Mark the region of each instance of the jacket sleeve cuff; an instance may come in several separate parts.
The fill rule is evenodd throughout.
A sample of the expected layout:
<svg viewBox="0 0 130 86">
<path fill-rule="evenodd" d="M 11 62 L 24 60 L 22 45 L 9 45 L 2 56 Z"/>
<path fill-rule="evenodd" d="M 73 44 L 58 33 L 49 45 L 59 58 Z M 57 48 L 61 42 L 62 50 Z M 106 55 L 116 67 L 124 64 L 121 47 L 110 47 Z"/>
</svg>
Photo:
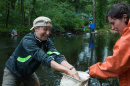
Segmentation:
<svg viewBox="0 0 130 86">
<path fill-rule="evenodd" d="M 62 61 L 67 59 L 63 56 L 65 55 L 57 55 L 54 60 L 58 63 L 61 64 Z"/>
<path fill-rule="evenodd" d="M 51 68 L 51 61 L 55 59 L 51 56 L 46 57 L 48 58 L 47 61 L 42 63 L 44 65 L 50 68 Z"/>
<path fill-rule="evenodd" d="M 48 62 L 47 66 L 50 67 L 51 67 L 51 60 L 53 60 L 60 64 L 61 64 L 62 61 L 67 59 L 63 56 L 65 55 L 59 55 L 53 54 L 49 56 L 48 57 Z"/>
</svg>

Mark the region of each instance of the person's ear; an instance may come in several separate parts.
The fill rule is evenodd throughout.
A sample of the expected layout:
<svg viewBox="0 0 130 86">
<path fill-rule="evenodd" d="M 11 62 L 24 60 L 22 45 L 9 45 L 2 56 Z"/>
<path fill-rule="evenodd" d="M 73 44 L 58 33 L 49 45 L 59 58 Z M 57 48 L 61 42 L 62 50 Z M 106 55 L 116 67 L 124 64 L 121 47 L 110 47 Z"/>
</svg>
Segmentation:
<svg viewBox="0 0 130 86">
<path fill-rule="evenodd" d="M 34 29 L 35 33 L 37 30 L 37 28 L 35 26 Z"/>
<path fill-rule="evenodd" d="M 126 23 L 127 19 L 127 14 L 123 14 L 123 19 Z"/>
</svg>

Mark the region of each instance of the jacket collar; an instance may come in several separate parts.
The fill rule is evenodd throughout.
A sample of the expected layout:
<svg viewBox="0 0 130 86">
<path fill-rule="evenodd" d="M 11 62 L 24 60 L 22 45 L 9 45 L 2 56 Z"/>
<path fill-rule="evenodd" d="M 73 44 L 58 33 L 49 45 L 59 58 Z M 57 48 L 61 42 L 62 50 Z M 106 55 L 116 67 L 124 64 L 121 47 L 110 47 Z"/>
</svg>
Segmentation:
<svg viewBox="0 0 130 86">
<path fill-rule="evenodd" d="M 127 26 L 128 27 L 130 27 L 130 18 Z"/>
<path fill-rule="evenodd" d="M 32 34 L 34 34 L 34 38 L 39 42 L 41 43 L 43 42 L 39 40 L 36 36 L 35 32 Z M 45 41 L 47 41 L 46 39 Z"/>
<path fill-rule="evenodd" d="M 35 31 L 34 34 L 35 39 L 39 41 L 40 42 L 41 42 L 36 36 Z"/>
</svg>

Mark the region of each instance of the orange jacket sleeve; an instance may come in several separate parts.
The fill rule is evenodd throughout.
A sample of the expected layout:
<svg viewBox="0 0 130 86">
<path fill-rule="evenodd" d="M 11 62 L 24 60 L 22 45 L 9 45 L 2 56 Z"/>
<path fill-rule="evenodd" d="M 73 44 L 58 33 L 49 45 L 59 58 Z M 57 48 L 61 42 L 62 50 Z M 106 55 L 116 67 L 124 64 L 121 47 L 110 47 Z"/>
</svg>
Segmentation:
<svg viewBox="0 0 130 86">
<path fill-rule="evenodd" d="M 106 62 L 102 63 L 99 63 L 101 62 L 95 64 L 90 67 L 90 73 L 89 71 L 90 76 L 91 76 L 95 78 L 104 78 L 102 79 L 116 77 L 118 76 L 130 68 L 130 27 L 129 29 L 128 27 L 124 29 L 123 34 L 120 38 L 116 43 L 114 47 L 113 48 L 113 56 L 110 56 L 106 58 Z"/>
</svg>

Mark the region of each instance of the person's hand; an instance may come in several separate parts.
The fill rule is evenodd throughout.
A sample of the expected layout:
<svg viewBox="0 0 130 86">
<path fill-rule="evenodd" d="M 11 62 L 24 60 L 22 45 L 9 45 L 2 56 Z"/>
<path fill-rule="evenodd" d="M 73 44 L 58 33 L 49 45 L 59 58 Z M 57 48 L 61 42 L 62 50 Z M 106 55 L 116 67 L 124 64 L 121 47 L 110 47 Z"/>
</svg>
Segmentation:
<svg viewBox="0 0 130 86">
<path fill-rule="evenodd" d="M 85 72 L 89 74 L 90 70 L 86 70 Z"/>
<path fill-rule="evenodd" d="M 79 79 L 79 77 L 78 73 L 74 67 L 72 70 L 68 70 L 68 72 L 66 74 L 73 77 L 77 79 Z"/>
<path fill-rule="evenodd" d="M 74 67 L 71 71 L 73 72 L 73 76 L 71 76 L 77 79 L 79 79 L 79 77 L 78 73 Z"/>
<path fill-rule="evenodd" d="M 89 77 L 91 76 L 89 74 L 90 70 L 89 69 L 84 72 L 88 73 Z"/>
</svg>

